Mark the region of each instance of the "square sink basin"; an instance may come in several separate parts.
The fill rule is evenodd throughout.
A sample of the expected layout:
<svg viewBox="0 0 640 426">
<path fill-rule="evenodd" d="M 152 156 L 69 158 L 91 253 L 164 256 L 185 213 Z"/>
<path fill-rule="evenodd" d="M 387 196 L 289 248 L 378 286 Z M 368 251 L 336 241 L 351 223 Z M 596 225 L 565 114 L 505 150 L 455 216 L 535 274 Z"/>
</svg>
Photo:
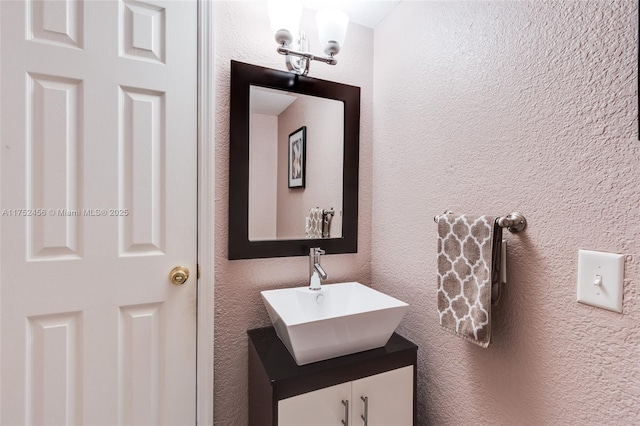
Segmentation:
<svg viewBox="0 0 640 426">
<path fill-rule="evenodd" d="M 384 346 L 395 330 L 408 309 L 408 304 L 356 282 L 321 285 L 321 290 L 311 290 L 307 287 L 292 288 L 262 291 L 261 294 L 272 323 L 278 336 L 287 348 L 298 365 L 302 365 Z"/>
</svg>

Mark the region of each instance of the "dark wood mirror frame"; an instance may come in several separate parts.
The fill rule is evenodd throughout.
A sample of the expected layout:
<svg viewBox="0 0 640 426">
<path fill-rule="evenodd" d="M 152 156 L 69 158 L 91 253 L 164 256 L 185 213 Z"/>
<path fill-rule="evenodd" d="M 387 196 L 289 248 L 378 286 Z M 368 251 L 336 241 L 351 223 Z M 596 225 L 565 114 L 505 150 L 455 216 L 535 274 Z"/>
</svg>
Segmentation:
<svg viewBox="0 0 640 426">
<path fill-rule="evenodd" d="M 228 260 L 309 255 L 309 247 L 321 247 L 327 254 L 350 253 L 357 253 L 358 211 L 359 135 L 360 119 L 360 87 L 353 86 L 307 77 L 235 61 L 231 62 L 229 183 Z M 252 85 L 336 100 L 344 102 L 343 211 L 342 238 L 251 241 L 248 237 L 249 173 L 249 117 L 250 87 Z"/>
</svg>

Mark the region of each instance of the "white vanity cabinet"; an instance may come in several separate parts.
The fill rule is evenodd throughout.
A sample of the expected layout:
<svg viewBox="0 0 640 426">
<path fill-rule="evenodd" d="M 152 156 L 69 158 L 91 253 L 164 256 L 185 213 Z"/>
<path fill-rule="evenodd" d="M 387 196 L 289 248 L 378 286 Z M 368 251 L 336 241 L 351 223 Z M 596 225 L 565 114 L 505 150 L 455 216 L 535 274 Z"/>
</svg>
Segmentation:
<svg viewBox="0 0 640 426">
<path fill-rule="evenodd" d="M 409 426 L 415 424 L 416 372 L 417 346 L 395 332 L 384 347 L 302 366 L 297 365 L 271 327 L 249 330 L 249 424 L 264 426 L 325 426 L 329 425 L 370 426 Z"/>
<path fill-rule="evenodd" d="M 414 377 L 413 366 L 407 366 L 402 368 L 378 374 L 350 382 L 310 392 L 278 401 L 278 426 L 318 426 L 346 424 L 346 418 L 349 425 L 384 426 L 413 426 L 413 381 Z"/>
<path fill-rule="evenodd" d="M 349 409 L 349 405 L 343 405 L 343 401 L 351 401 L 351 383 L 345 383 L 333 386 L 295 396 L 278 401 L 278 426 L 300 426 L 323 425 L 340 425 L 342 420 L 346 418 L 345 414 Z M 349 424 L 355 424 L 351 420 Z"/>
</svg>

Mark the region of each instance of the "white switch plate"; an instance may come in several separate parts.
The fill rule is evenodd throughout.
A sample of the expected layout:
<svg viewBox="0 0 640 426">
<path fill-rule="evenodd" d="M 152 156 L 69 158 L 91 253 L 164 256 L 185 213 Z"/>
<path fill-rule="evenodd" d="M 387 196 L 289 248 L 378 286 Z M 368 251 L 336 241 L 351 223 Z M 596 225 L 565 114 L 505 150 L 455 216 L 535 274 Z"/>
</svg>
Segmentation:
<svg viewBox="0 0 640 426">
<path fill-rule="evenodd" d="M 577 301 L 582 303 L 617 312 L 622 312 L 623 281 L 624 267 L 624 255 L 586 250 L 579 250 L 577 290 Z M 599 277 L 601 281 L 600 285 L 595 284 Z"/>
</svg>

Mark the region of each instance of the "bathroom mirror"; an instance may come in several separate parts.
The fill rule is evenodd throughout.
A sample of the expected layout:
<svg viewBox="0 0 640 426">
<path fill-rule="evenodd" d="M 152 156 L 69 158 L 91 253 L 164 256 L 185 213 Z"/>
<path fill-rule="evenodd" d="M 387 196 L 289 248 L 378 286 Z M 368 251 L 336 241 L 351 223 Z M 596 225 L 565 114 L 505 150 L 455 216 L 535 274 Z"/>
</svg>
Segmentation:
<svg viewBox="0 0 640 426">
<path fill-rule="evenodd" d="M 308 255 L 309 247 L 322 247 L 328 254 L 357 252 L 357 223 L 359 142 L 360 88 L 238 62 L 231 61 L 229 228 L 228 259 L 241 259 Z M 313 234 L 315 221 L 309 219 L 310 209 L 316 207 L 325 220 L 330 219 L 330 232 Z"/>
</svg>

